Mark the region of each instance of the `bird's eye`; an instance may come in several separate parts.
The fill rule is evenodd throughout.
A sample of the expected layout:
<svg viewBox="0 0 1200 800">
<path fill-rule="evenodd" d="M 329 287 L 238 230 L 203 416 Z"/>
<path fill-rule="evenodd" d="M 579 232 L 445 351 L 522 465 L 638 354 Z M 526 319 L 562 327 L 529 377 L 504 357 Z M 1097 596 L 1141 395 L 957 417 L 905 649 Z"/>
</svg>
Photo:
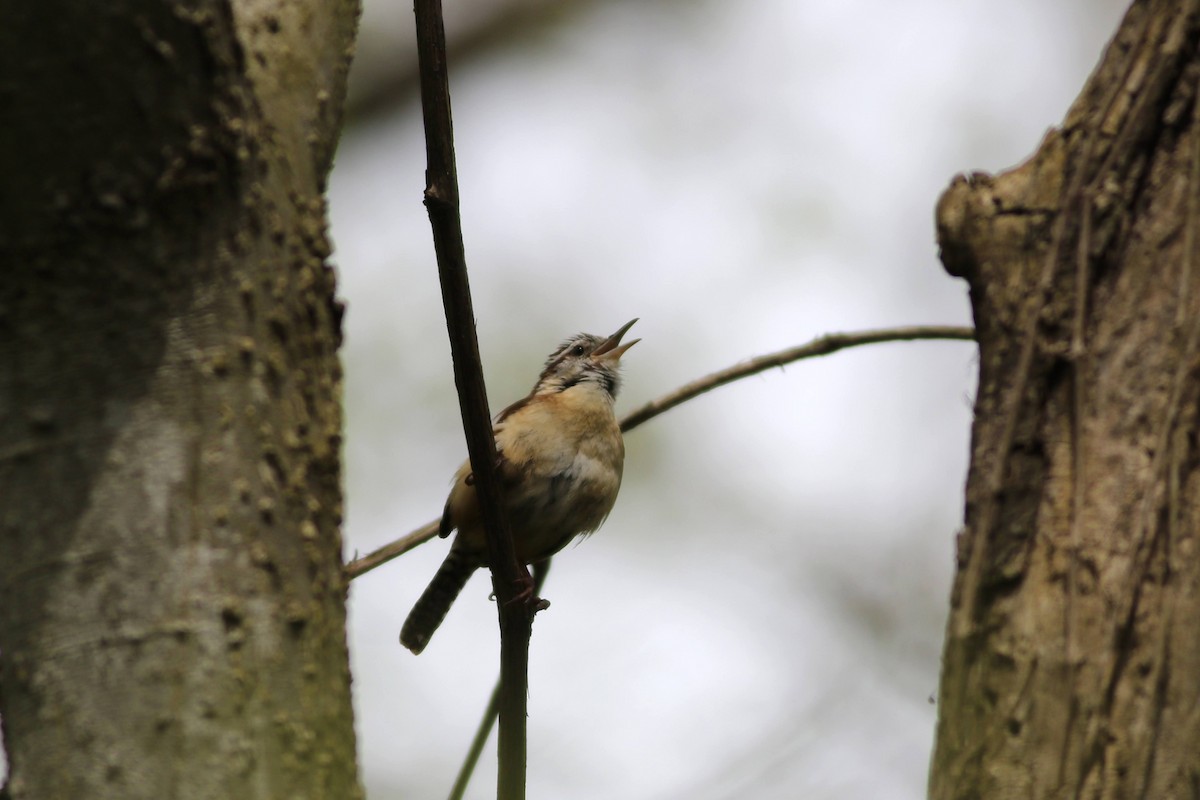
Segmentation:
<svg viewBox="0 0 1200 800">
<path fill-rule="evenodd" d="M 581 344 L 577 344 L 571 348 L 570 353 L 574 356 L 583 356 L 586 352 L 585 347 Z"/>
</svg>

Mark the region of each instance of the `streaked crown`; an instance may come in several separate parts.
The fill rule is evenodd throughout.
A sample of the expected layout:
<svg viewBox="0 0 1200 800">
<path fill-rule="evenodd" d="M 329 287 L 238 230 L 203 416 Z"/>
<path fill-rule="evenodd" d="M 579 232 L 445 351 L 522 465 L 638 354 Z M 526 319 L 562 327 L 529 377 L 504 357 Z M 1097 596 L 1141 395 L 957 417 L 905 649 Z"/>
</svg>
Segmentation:
<svg viewBox="0 0 1200 800">
<path fill-rule="evenodd" d="M 534 394 L 566 391 L 572 387 L 594 383 L 615 399 L 620 387 L 619 367 L 621 355 L 640 340 L 636 339 L 621 346 L 621 338 L 638 319 L 633 319 L 608 338 L 585 333 L 576 334 L 562 342 L 557 349 L 548 356 L 545 366 L 534 389 Z"/>
</svg>

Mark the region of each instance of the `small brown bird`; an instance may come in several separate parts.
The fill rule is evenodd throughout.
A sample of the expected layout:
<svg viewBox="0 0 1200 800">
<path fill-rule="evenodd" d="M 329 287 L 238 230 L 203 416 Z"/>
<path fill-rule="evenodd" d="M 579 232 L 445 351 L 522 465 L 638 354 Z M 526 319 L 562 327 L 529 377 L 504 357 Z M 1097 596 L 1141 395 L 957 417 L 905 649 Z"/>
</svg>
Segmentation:
<svg viewBox="0 0 1200 800">
<path fill-rule="evenodd" d="M 500 412 L 493 428 L 498 454 L 497 470 L 518 561 L 534 565 L 558 552 L 577 536 L 590 534 L 600 527 L 615 503 L 622 477 L 624 446 L 613 404 L 620 385 L 618 368 L 622 355 L 640 339 L 621 344 L 622 336 L 637 322 L 635 318 L 606 339 L 584 333 L 565 340 L 549 357 L 532 393 Z M 487 545 L 469 461 L 458 468 L 439 527 L 442 538 L 458 530 L 448 555 L 405 621 L 400 636 L 401 644 L 419 655 L 474 571 L 487 563 Z"/>
</svg>

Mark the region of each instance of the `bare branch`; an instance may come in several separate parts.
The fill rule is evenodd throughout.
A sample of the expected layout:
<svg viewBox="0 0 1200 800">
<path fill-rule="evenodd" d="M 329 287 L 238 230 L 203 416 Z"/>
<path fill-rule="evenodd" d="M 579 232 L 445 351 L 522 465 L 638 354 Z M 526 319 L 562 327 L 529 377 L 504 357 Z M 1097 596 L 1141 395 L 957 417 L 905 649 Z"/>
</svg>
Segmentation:
<svg viewBox="0 0 1200 800">
<path fill-rule="evenodd" d="M 781 367 L 798 360 L 828 355 L 847 348 L 885 342 L 921 340 L 973 340 L 974 332 L 972 328 L 947 326 L 914 326 L 904 328 L 882 329 L 852 333 L 839 333 L 827 334 L 806 344 L 750 359 L 696 380 L 635 410 L 621 421 L 622 432 L 626 432 L 678 405 L 713 389 L 772 368 Z"/>
<path fill-rule="evenodd" d="M 519 585 L 529 580 L 524 565 L 517 562 L 510 529 L 503 511 L 500 486 L 496 470 L 496 451 L 481 366 L 463 244 L 451 116 L 445 36 L 440 0 L 417 0 L 415 4 L 418 58 L 427 154 L 425 202 L 431 223 L 456 382 L 475 487 L 485 530 L 501 628 L 501 676 L 498 796 L 502 800 L 522 800 L 525 796 L 527 683 L 528 650 L 533 610 L 529 604 L 517 601 Z"/>
<path fill-rule="evenodd" d="M 352 580 L 401 555 L 435 537 L 438 533 L 440 520 L 434 520 L 402 537 L 373 551 L 367 555 L 352 561 L 345 566 L 344 571 L 347 580 Z"/>
<path fill-rule="evenodd" d="M 498 680 L 495 686 L 474 737 L 447 800 L 462 800 L 479 758 L 488 739 L 498 714 L 501 689 L 501 682 Z M 533 588 L 534 596 L 539 596 L 551 564 L 551 558 L 534 565 L 534 584 Z"/>
</svg>

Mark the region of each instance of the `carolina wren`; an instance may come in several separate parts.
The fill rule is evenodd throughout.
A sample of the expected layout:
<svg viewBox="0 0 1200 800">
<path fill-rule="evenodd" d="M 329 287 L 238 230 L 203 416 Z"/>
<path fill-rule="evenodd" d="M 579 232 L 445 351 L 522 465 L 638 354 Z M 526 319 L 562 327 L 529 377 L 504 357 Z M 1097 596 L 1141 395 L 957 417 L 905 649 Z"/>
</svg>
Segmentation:
<svg viewBox="0 0 1200 800">
<path fill-rule="evenodd" d="M 624 445 L 613 405 L 620 383 L 618 370 L 621 356 L 640 339 L 620 344 L 636 318 L 606 338 L 581 333 L 564 341 L 549 357 L 531 394 L 507 407 L 496 417 L 493 430 L 497 449 L 497 468 L 517 559 L 523 564 L 536 564 L 558 552 L 577 536 L 590 534 L 600 527 L 615 503 L 622 477 Z M 405 620 L 400 636 L 401 644 L 419 655 L 474 571 L 487 563 L 487 545 L 469 461 L 458 469 L 440 522 L 440 537 L 459 531 L 444 562 Z"/>
</svg>

